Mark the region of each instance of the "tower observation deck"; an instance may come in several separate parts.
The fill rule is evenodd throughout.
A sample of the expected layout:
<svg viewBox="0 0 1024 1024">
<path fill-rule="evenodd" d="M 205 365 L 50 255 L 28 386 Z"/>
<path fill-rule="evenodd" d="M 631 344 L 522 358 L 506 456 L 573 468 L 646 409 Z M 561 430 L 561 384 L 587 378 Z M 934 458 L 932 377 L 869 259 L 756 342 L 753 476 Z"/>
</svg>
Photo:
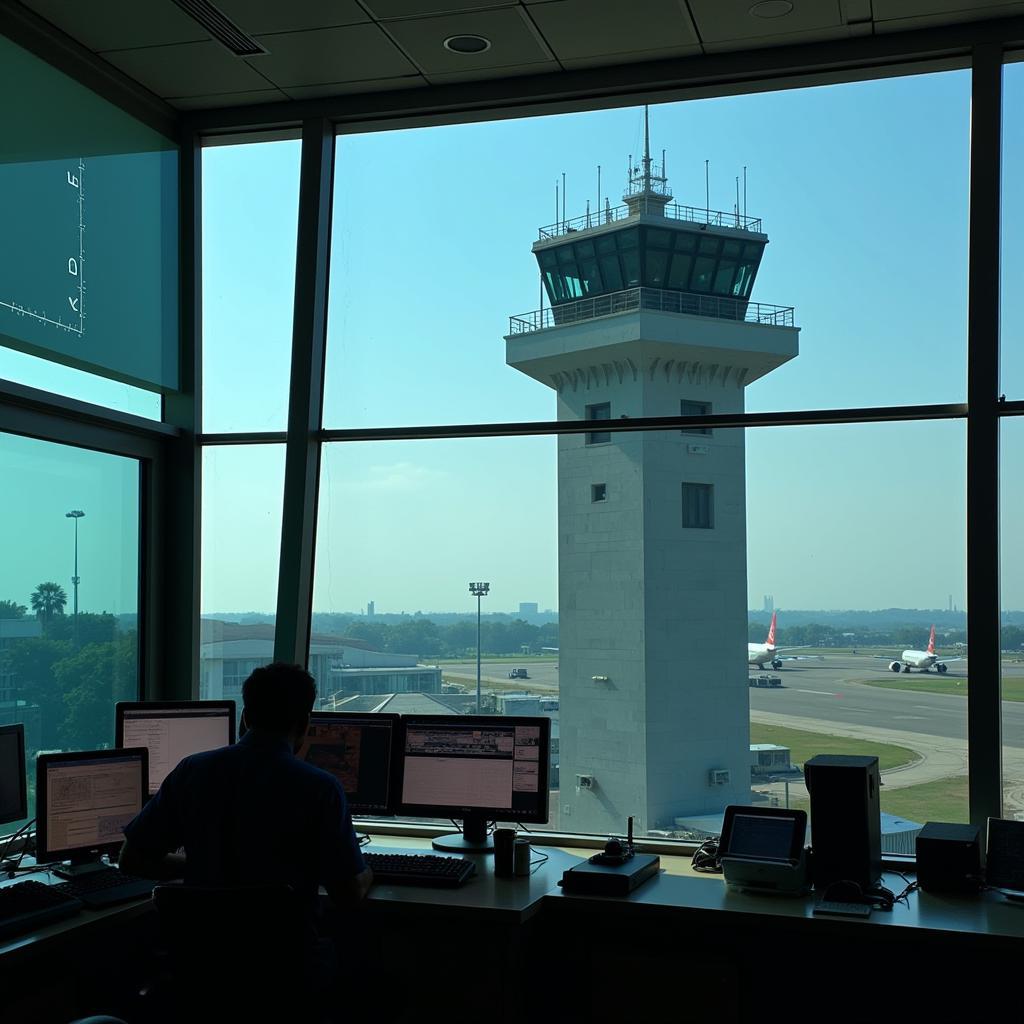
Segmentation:
<svg viewBox="0 0 1024 1024">
<path fill-rule="evenodd" d="M 678 817 L 711 814 L 750 798 L 744 434 L 740 429 L 697 429 L 614 433 L 599 429 L 558 437 L 558 499 L 561 749 L 560 827 L 603 834 L 634 814 L 641 829 L 672 829 Z M 543 227 L 533 245 L 550 308 L 512 317 L 506 341 L 506 363 L 555 391 L 559 421 L 741 413 L 746 386 L 799 354 L 792 308 L 755 302 L 750 299 L 768 239 L 758 219 L 675 203 L 662 162 L 651 160 L 645 112 L 644 157 L 631 167 L 622 205 Z"/>
</svg>

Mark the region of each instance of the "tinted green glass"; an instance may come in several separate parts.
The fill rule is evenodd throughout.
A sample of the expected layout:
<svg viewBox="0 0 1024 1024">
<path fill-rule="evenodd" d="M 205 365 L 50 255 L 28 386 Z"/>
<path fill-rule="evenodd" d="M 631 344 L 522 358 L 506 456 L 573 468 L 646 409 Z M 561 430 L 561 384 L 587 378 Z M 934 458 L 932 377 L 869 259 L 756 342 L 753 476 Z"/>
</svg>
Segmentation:
<svg viewBox="0 0 1024 1024">
<path fill-rule="evenodd" d="M 735 261 L 722 259 L 720 262 L 715 278 L 713 290 L 715 294 L 722 295 L 728 295 L 732 294 L 732 287 L 736 269 Z"/>
<path fill-rule="evenodd" d="M 616 252 L 616 244 L 614 235 L 605 235 L 597 238 L 595 241 L 597 252 L 601 254 L 612 253 Z"/>
<path fill-rule="evenodd" d="M 4 141 L 0 149 L 0 220 L 4 241 L 0 249 L 0 344 L 151 390 L 178 387 L 178 152 L 175 144 L 27 51 L 0 36 L 0 94 L 12 100 L 4 105 Z"/>
<path fill-rule="evenodd" d="M 638 231 L 636 228 L 618 233 L 615 237 L 620 251 L 636 248 L 638 244 Z"/>
<path fill-rule="evenodd" d="M 688 231 L 676 232 L 675 239 L 675 250 L 682 252 L 693 252 L 696 247 L 696 235 Z"/>
<path fill-rule="evenodd" d="M 671 234 L 668 230 L 651 228 L 647 230 L 647 245 L 663 248 L 671 248 L 672 244 Z"/>
<path fill-rule="evenodd" d="M 644 283 L 647 287 L 660 288 L 665 287 L 668 258 L 669 254 L 663 251 L 648 249 L 645 256 L 645 279 Z"/>
<path fill-rule="evenodd" d="M 668 288 L 685 291 L 689 289 L 689 279 L 694 257 L 686 253 L 678 253 L 673 256 L 668 282 Z"/>
<path fill-rule="evenodd" d="M 718 254 L 720 247 L 720 240 L 712 236 L 703 236 L 700 241 L 699 250 L 701 254 Z"/>
<path fill-rule="evenodd" d="M 624 252 L 621 257 L 624 272 L 625 284 L 627 288 L 636 287 L 640 285 L 640 272 L 639 257 L 636 250 Z"/>
<path fill-rule="evenodd" d="M 691 285 L 691 290 L 699 292 L 708 292 L 710 289 L 715 260 L 709 257 L 697 257 L 695 265 L 693 277 Z"/>
<path fill-rule="evenodd" d="M 609 256 L 602 256 L 600 260 L 600 266 L 603 279 L 607 290 L 612 291 L 621 290 L 623 287 L 623 279 L 618 257 L 614 255 Z"/>
<path fill-rule="evenodd" d="M 0 457 L 7 500 L 0 504 L 0 532 L 6 537 L 0 586 L 0 724 L 24 723 L 30 766 L 39 750 L 96 748 L 113 745 L 114 702 L 138 699 L 139 521 L 139 463 L 133 459 L 0 433 Z M 30 815 L 34 804 L 34 771 L 28 771 Z"/>
</svg>

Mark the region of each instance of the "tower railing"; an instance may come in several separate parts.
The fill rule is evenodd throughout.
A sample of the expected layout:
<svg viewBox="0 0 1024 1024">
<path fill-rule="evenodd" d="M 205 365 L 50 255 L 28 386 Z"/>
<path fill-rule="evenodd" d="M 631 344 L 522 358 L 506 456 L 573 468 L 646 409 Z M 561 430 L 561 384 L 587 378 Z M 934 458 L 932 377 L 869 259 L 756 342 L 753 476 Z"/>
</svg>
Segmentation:
<svg viewBox="0 0 1024 1024">
<path fill-rule="evenodd" d="M 625 204 L 591 212 L 582 216 L 547 225 L 539 229 L 539 241 L 547 241 L 569 234 L 628 219 L 632 216 L 648 214 L 681 221 L 718 227 L 726 227 L 759 233 L 763 232 L 761 218 L 749 217 L 738 213 L 713 210 L 674 203 L 649 202 L 642 200 L 636 214 Z"/>
<path fill-rule="evenodd" d="M 635 288 L 586 298 L 510 317 L 510 335 L 527 334 L 553 327 L 642 310 L 700 316 L 768 325 L 792 327 L 794 323 L 794 308 L 753 302 L 735 298 L 649 288 Z"/>
</svg>

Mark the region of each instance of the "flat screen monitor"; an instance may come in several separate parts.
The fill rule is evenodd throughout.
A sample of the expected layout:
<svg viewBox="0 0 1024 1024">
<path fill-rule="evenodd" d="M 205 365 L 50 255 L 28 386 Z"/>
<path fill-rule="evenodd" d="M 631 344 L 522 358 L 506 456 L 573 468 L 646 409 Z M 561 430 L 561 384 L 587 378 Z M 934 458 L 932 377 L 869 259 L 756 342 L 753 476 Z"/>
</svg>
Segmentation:
<svg viewBox="0 0 1024 1024">
<path fill-rule="evenodd" d="M 399 788 L 397 774 L 400 765 L 398 739 L 400 717 L 396 714 L 315 712 L 311 716 L 306 739 L 297 754 L 300 758 L 334 775 L 344 788 L 351 813 L 358 815 L 393 815 L 396 808 Z"/>
<path fill-rule="evenodd" d="M 164 702 L 117 702 L 116 709 L 115 746 L 120 747 L 146 747 L 149 752 L 148 796 L 156 793 L 165 778 L 185 756 L 235 743 L 235 701 L 220 701 Z"/>
<path fill-rule="evenodd" d="M 28 818 L 24 726 L 20 723 L 0 727 L 0 825 Z"/>
<path fill-rule="evenodd" d="M 785 808 L 730 805 L 725 811 L 719 846 L 719 857 L 729 857 L 760 861 L 799 862 L 805 842 L 807 820 L 806 811 Z"/>
<path fill-rule="evenodd" d="M 148 774 L 148 750 L 144 747 L 106 750 L 40 754 L 37 759 L 37 861 L 44 862 L 71 860 L 73 865 L 87 865 L 98 860 L 103 853 L 116 853 L 123 839 L 122 829 L 142 810 Z"/>
<path fill-rule="evenodd" d="M 985 876 L 986 882 L 990 887 L 999 889 L 1012 899 L 1024 901 L 1024 822 L 1010 819 L 988 818 Z"/>
<path fill-rule="evenodd" d="M 457 818 L 463 820 L 463 834 L 433 840 L 437 849 L 481 852 L 493 848 L 486 831 L 488 821 L 547 823 L 549 806 L 548 777 L 550 750 L 550 719 L 545 717 L 412 715 L 402 717 L 402 780 L 400 813 L 417 816 Z"/>
</svg>

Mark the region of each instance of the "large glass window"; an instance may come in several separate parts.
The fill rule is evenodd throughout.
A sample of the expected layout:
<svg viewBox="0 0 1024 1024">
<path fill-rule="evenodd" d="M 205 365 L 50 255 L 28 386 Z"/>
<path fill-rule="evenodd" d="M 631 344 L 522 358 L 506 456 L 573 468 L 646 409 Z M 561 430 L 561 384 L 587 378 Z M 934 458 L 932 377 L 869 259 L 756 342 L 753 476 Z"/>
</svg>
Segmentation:
<svg viewBox="0 0 1024 1024">
<path fill-rule="evenodd" d="M 136 460 L 0 433 L 0 459 L 7 498 L 0 510 L 5 546 L 0 598 L 0 724 L 25 724 L 31 816 L 34 812 L 34 762 L 37 751 L 91 749 L 112 745 L 114 737 L 114 702 L 138 696 L 139 530 L 139 466 Z"/>
<path fill-rule="evenodd" d="M 203 150 L 203 430 L 209 432 L 284 430 L 286 426 L 293 320 L 300 144 L 297 140 L 266 143 L 210 147 Z"/>
<path fill-rule="evenodd" d="M 281 532 L 285 445 L 210 446 L 203 449 L 202 571 L 200 637 L 200 698 L 235 699 L 241 709 L 241 685 L 252 670 L 273 660 Z"/>
<path fill-rule="evenodd" d="M 1004 65 L 1003 76 L 1002 191 L 1001 200 L 1002 229 L 1001 234 L 1000 328 L 1001 332 L 1001 386 L 1009 399 L 1020 399 L 1024 394 L 1024 347 L 1020 344 L 1024 331 L 1024 314 L 1017 299 L 1019 284 L 1024 273 L 1024 152 L 1024 62 Z"/>
<path fill-rule="evenodd" d="M 770 429 L 746 431 L 748 635 L 753 782 L 756 793 L 774 803 L 806 807 L 808 797 L 799 768 L 811 755 L 837 753 L 879 756 L 882 773 L 883 849 L 912 854 L 915 831 L 925 822 L 968 820 L 966 745 L 968 666 L 966 659 L 966 430 L 962 421 Z M 940 452 L 941 484 L 924 492 L 917 486 L 914 467 L 934 465 Z"/>
<path fill-rule="evenodd" d="M 1005 817 L 1024 819 L 1024 684 L 1024 538 L 1019 527 L 1019 513 L 1024 497 L 1021 468 L 1024 449 L 1024 419 L 1008 417 L 1001 422 L 1000 533 L 1001 566 L 1000 577 L 1002 618 L 1001 627 L 1002 670 L 1001 675 L 1003 762 L 1003 813 Z"/>
<path fill-rule="evenodd" d="M 746 409 L 758 411 L 963 401 L 965 394 L 969 73 L 953 72 L 651 107 L 652 147 L 668 149 L 670 200 L 664 228 L 651 222 L 655 213 L 630 214 L 611 168 L 622 166 L 644 120 L 639 108 L 341 136 L 337 142 L 325 418 L 327 427 L 347 428 L 552 419 L 556 413 L 551 374 L 530 379 L 516 368 L 522 350 L 564 352 L 564 334 L 600 320 L 608 337 L 641 314 L 630 289 L 647 288 L 642 307 L 666 318 L 701 317 L 688 336 L 715 330 L 716 363 L 747 374 Z M 732 354 L 754 330 L 767 339 L 770 327 L 799 328 L 791 354 L 768 373 Z M 581 379 L 615 365 L 615 354 L 582 351 L 566 372 Z M 566 171 L 565 213 L 551 211 L 552 183 Z M 735 208 L 735 176 L 748 168 L 743 209 Z M 710 211 L 705 206 L 703 153 L 711 156 Z M 674 356 L 681 363 L 691 362 L 681 341 Z"/>
</svg>

